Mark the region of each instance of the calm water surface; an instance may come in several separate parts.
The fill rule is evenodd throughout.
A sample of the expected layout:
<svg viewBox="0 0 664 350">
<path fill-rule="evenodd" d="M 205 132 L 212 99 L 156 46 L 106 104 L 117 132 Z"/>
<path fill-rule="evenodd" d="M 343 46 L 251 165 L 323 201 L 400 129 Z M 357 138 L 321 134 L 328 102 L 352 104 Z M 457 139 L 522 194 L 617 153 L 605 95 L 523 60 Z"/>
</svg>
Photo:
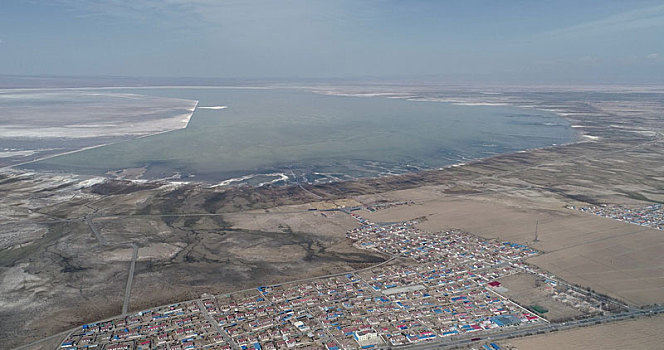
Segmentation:
<svg viewBox="0 0 664 350">
<path fill-rule="evenodd" d="M 101 175 L 110 170 L 147 167 L 146 177 L 159 178 L 177 175 L 184 179 L 213 182 L 255 174 L 273 174 L 254 178 L 246 177 L 243 181 L 251 184 L 284 178 L 279 174 L 298 175 L 299 181 L 315 182 L 400 173 L 426 168 L 434 168 L 497 154 L 572 142 L 576 134 L 567 121 L 549 112 L 500 106 L 464 106 L 435 102 L 419 102 L 379 97 L 355 97 L 327 96 L 295 89 L 148 88 L 111 91 L 199 100 L 199 106 L 228 106 L 220 110 L 199 108 L 194 112 L 188 128 L 58 157 L 37 163 L 38 167 Z"/>
</svg>

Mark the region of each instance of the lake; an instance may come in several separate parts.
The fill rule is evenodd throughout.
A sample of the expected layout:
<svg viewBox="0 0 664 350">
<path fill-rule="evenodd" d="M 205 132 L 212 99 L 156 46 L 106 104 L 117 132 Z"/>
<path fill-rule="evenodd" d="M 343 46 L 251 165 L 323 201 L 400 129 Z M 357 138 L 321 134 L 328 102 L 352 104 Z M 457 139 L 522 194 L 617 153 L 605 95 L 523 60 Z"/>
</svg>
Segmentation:
<svg viewBox="0 0 664 350">
<path fill-rule="evenodd" d="M 197 100 L 199 104 L 186 128 L 48 159 L 29 165 L 34 168 L 68 171 L 86 174 L 104 174 L 110 171 L 131 168 L 143 168 L 143 178 L 171 178 L 189 181 L 219 182 L 231 179 L 223 184 L 247 183 L 252 185 L 291 182 L 296 178 L 301 182 L 319 182 L 343 180 L 367 176 L 380 176 L 440 167 L 499 154 L 572 142 L 576 135 L 568 122 L 551 112 L 502 106 L 467 106 L 436 102 L 424 102 L 382 97 L 360 97 L 323 95 L 300 89 L 278 88 L 134 88 L 105 90 L 111 92 Z"/>
</svg>

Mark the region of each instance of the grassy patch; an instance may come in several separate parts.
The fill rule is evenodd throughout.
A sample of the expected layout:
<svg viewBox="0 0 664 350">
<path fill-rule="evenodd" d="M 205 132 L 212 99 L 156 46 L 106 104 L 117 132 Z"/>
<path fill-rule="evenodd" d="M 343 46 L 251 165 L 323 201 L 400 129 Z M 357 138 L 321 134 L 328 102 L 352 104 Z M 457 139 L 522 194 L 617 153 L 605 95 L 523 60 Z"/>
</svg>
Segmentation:
<svg viewBox="0 0 664 350">
<path fill-rule="evenodd" d="M 530 310 L 538 314 L 544 314 L 548 312 L 549 310 L 539 305 L 531 305 L 527 308 Z"/>
</svg>

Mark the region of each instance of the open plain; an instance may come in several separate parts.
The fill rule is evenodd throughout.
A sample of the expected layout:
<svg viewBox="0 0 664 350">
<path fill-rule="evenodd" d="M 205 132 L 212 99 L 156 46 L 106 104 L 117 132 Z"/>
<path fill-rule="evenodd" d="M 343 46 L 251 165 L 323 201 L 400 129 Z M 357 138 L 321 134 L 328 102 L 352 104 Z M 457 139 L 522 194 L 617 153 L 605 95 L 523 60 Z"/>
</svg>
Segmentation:
<svg viewBox="0 0 664 350">
<path fill-rule="evenodd" d="M 514 346 L 519 350 L 540 350 L 551 349 L 552 344 L 561 349 L 615 350 L 626 349 L 659 349 L 664 341 L 661 331 L 664 316 L 659 316 L 618 322 L 611 324 L 586 327 L 536 336 L 517 339 L 506 342 Z"/>
<path fill-rule="evenodd" d="M 664 302 L 664 295 L 660 292 L 664 287 L 664 257 L 658 253 L 664 246 L 661 231 L 579 212 L 563 207 L 576 201 L 562 200 L 558 202 L 553 198 L 534 199 L 520 198 L 520 205 L 515 204 L 516 196 L 502 192 L 496 194 L 465 196 L 446 196 L 442 199 L 419 202 L 414 195 L 409 197 L 419 204 L 382 210 L 367 216 L 374 221 L 391 221 L 424 218 L 418 226 L 428 231 L 456 228 L 475 233 L 488 238 L 494 238 L 527 244 L 543 252 L 543 254 L 529 259 L 530 263 L 537 265 L 575 284 L 590 287 L 598 292 L 607 294 L 638 306 Z M 538 241 L 535 241 L 536 225 Z"/>
</svg>

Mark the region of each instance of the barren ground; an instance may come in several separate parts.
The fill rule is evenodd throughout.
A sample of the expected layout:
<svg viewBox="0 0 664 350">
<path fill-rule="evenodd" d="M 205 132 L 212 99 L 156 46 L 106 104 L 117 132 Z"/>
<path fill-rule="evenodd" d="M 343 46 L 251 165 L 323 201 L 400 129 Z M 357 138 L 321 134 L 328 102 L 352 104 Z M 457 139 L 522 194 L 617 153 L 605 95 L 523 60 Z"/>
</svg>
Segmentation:
<svg viewBox="0 0 664 350">
<path fill-rule="evenodd" d="M 571 319 L 582 314 L 580 311 L 572 307 L 550 297 L 551 291 L 549 286 L 543 283 L 539 283 L 532 275 L 524 274 L 518 274 L 506 277 L 499 280 L 502 284 L 501 287 L 508 288 L 508 291 L 501 293 L 522 306 L 540 305 L 549 311 L 540 316 L 552 322 L 558 322 Z"/>
<path fill-rule="evenodd" d="M 570 282 L 585 286 L 636 305 L 645 305 L 664 302 L 664 255 L 659 253 L 664 247 L 663 231 L 625 223 L 564 208 L 565 204 L 573 204 L 577 202 L 551 198 L 520 200 L 520 205 L 514 204 L 517 198 L 506 192 L 494 195 L 458 196 L 446 196 L 440 199 L 417 202 L 413 205 L 390 208 L 364 215 L 369 219 L 380 222 L 424 218 L 418 226 L 424 230 L 435 231 L 456 228 L 486 237 L 527 244 L 543 252 L 540 256 L 529 258 L 529 262 L 541 267 Z M 538 222 L 538 242 L 533 242 L 536 222 Z M 417 198 L 415 193 L 411 198 Z"/>
<path fill-rule="evenodd" d="M 576 329 L 517 339 L 507 342 L 502 342 L 505 344 L 509 343 L 515 346 L 520 350 L 547 350 L 553 348 L 576 350 L 612 350 L 635 349 L 660 349 L 664 341 L 664 333 L 662 333 L 662 322 L 664 322 L 664 316 L 659 316 L 586 327 Z"/>
</svg>

